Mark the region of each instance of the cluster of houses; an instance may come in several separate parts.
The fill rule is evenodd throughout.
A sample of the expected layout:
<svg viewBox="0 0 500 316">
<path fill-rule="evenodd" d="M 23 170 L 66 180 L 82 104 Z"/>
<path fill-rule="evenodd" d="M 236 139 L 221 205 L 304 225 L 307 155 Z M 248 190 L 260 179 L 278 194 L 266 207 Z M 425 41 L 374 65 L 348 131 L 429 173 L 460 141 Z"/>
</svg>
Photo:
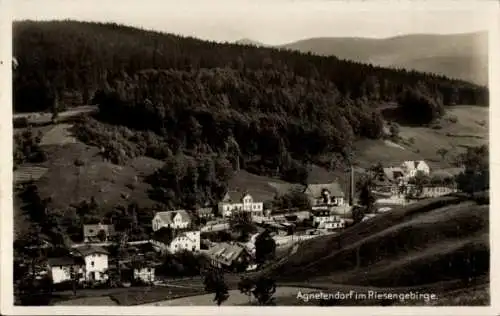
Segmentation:
<svg viewBox="0 0 500 316">
<path fill-rule="evenodd" d="M 249 192 L 243 192 L 228 192 L 215 208 L 205 207 L 192 212 L 181 210 L 156 212 L 152 220 L 152 233 L 148 242 L 157 253 L 200 252 L 203 241 L 199 222 L 194 217 L 210 222 L 217 217 L 226 222 L 235 212 L 249 212 L 253 221 L 276 231 L 278 236 L 290 234 L 290 228 L 300 215 L 288 214 L 272 216 L 265 210 L 263 201 L 259 201 Z M 110 260 L 108 251 L 97 245 L 108 242 L 114 233 L 113 225 L 85 225 L 83 229 L 85 245 L 74 249 L 71 256 L 51 258 L 47 262 L 54 284 L 76 279 L 80 282 L 105 282 L 109 277 L 109 271 L 120 265 L 121 271 L 126 271 L 131 279 L 138 279 L 148 283 L 155 282 L 155 264 L 146 260 L 134 260 L 126 262 Z M 312 206 L 310 210 L 303 210 L 310 221 L 312 230 L 334 231 L 345 228 L 350 206 L 340 185 L 336 182 L 322 184 L 313 184 L 293 187 L 306 194 Z M 203 251 L 213 266 L 235 271 L 255 268 L 252 262 L 255 250 L 252 244 L 256 236 L 252 236 L 251 241 L 247 243 L 229 242 L 210 243 L 210 247 Z M 388 196 L 398 196 L 404 193 L 400 187 L 411 187 L 411 180 L 420 172 L 431 175 L 429 166 L 423 161 L 403 162 L 400 166 L 384 168 L 384 178 L 378 181 L 377 192 L 386 192 Z M 443 182 L 439 185 L 430 185 L 423 188 L 422 196 L 431 197 L 447 194 L 456 191 L 456 184 Z"/>
<path fill-rule="evenodd" d="M 462 171 L 462 168 L 456 168 L 442 169 L 431 172 L 431 168 L 424 160 L 419 161 L 405 161 L 398 166 L 394 166 L 383 168 L 383 177 L 378 179 L 376 191 L 387 197 L 400 198 L 410 195 L 416 198 L 427 198 L 436 197 L 452 193 L 457 192 L 457 185 L 454 179 L 456 175 Z M 431 180 L 424 184 L 419 193 L 415 191 L 417 186 L 413 181 L 419 173 Z"/>
</svg>

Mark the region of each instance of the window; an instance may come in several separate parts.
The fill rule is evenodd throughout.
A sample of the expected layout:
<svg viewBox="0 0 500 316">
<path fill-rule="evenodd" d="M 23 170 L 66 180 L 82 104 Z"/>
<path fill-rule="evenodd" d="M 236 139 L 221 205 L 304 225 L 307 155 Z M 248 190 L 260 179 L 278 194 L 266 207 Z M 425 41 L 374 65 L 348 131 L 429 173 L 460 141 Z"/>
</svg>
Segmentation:
<svg viewBox="0 0 500 316">
<path fill-rule="evenodd" d="M 91 265 L 93 268 L 95 264 L 94 261 L 91 261 Z"/>
</svg>

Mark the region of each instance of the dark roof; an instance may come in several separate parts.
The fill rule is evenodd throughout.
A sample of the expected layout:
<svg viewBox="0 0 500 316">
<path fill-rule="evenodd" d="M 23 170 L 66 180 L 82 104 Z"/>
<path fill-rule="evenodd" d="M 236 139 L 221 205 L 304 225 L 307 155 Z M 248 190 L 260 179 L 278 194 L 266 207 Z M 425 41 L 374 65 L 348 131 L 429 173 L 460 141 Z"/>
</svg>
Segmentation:
<svg viewBox="0 0 500 316">
<path fill-rule="evenodd" d="M 393 181 L 399 176 L 403 176 L 404 174 L 402 168 L 398 167 L 390 167 L 388 168 L 383 168 L 384 174 L 387 180 L 392 181 Z"/>
<path fill-rule="evenodd" d="M 51 266 L 68 266 L 80 264 L 84 263 L 78 257 L 63 256 L 61 257 L 57 257 L 49 258 L 47 259 L 47 263 Z"/>
<path fill-rule="evenodd" d="M 245 247 L 235 243 L 227 243 L 219 243 L 213 247 L 208 250 L 207 255 L 212 258 L 226 265 L 231 265 L 234 260 L 244 253 L 248 253 Z"/>
<path fill-rule="evenodd" d="M 114 230 L 114 226 L 112 225 L 92 224 L 94 225 L 84 225 L 83 228 L 84 237 L 97 237 L 100 231 L 103 230 L 105 231 L 107 235 L 108 235 L 112 234 Z"/>
<path fill-rule="evenodd" d="M 242 202 L 241 201 L 243 197 L 247 192 L 243 191 L 228 191 L 224 197 L 223 200 L 223 202 L 232 202 L 234 203 L 238 202 Z"/>
<path fill-rule="evenodd" d="M 91 254 L 95 254 L 97 253 L 104 254 L 108 254 L 108 251 L 106 250 L 102 247 L 96 246 L 87 245 L 76 249 L 82 256 L 87 256 Z"/>
</svg>

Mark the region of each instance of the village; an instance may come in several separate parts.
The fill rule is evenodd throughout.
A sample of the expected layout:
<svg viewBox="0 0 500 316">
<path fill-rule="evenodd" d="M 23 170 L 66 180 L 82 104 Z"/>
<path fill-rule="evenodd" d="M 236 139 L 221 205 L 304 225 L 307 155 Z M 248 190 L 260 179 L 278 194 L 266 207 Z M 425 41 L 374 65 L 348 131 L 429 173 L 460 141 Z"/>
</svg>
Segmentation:
<svg viewBox="0 0 500 316">
<path fill-rule="evenodd" d="M 266 203 L 255 198 L 250 190 L 228 191 L 220 202 L 213 207 L 207 206 L 194 210 L 157 211 L 151 221 L 151 232 L 149 239 L 129 241 L 127 233 L 115 232 L 113 225 L 105 224 L 83 225 L 84 242 L 71 245 L 71 251 L 58 256 L 51 256 L 34 266 L 38 280 L 49 275 L 55 291 L 82 288 L 99 288 L 128 287 L 136 285 L 168 286 L 170 280 L 186 275 L 200 275 L 204 269 L 211 267 L 238 274 L 263 268 L 267 262 L 275 260 L 294 251 L 294 247 L 305 240 L 328 234 L 336 234 L 359 222 L 367 221 L 396 207 L 408 204 L 421 199 L 445 195 L 458 191 L 453 176 L 461 170 L 437 170 L 433 172 L 425 161 L 406 161 L 397 166 L 385 167 L 375 176 L 370 189 L 375 199 L 373 208 L 358 218 L 354 214 L 359 202 L 355 196 L 355 186 L 351 170 L 347 196 L 337 182 L 286 187 L 278 183 L 268 183 L 276 189 L 276 194 L 297 194 L 307 197 L 310 208 L 277 209 L 265 207 Z M 177 266 L 164 264 L 165 256 L 177 257 Z M 430 180 L 418 181 L 423 177 Z M 52 245 L 44 243 L 49 249 Z M 190 267 L 182 266 L 187 263 Z"/>
</svg>

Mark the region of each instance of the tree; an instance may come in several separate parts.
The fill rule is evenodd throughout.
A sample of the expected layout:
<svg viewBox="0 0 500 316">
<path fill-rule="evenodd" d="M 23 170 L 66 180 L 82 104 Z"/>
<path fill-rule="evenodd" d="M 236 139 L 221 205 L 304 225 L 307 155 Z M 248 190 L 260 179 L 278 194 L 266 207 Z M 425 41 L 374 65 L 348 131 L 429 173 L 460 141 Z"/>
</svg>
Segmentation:
<svg viewBox="0 0 500 316">
<path fill-rule="evenodd" d="M 300 210 L 311 210 L 311 203 L 307 195 L 303 191 L 302 189 L 294 189 L 281 196 L 276 197 L 273 202 L 273 206 L 278 209 L 285 210 L 295 209 Z"/>
<path fill-rule="evenodd" d="M 436 152 L 437 156 L 438 155 L 444 160 L 446 155 L 447 155 L 449 151 L 447 150 L 449 149 L 443 148 L 439 148 Z"/>
<path fill-rule="evenodd" d="M 270 234 L 269 230 L 266 230 L 260 234 L 256 238 L 255 243 L 256 257 L 256 261 L 258 264 L 262 264 L 269 260 L 274 259 L 275 255 L 276 247 L 276 243 Z"/>
<path fill-rule="evenodd" d="M 231 230 L 239 232 L 241 241 L 247 241 L 250 235 L 255 229 L 254 224 L 253 226 L 251 212 L 247 211 L 236 211 L 238 212 L 233 212 L 229 220 L 229 223 Z"/>
<path fill-rule="evenodd" d="M 363 206 L 365 207 L 366 212 L 370 212 L 373 210 L 376 199 L 372 191 L 373 183 L 372 177 L 369 175 L 365 175 L 361 178 L 360 178 L 356 184 L 357 189 L 360 193 L 359 194 L 359 203 Z"/>
<path fill-rule="evenodd" d="M 97 235 L 98 239 L 102 242 L 105 242 L 107 238 L 107 234 L 105 230 L 103 229 L 99 230 L 99 231 Z"/>
<path fill-rule="evenodd" d="M 378 162 L 378 163 L 372 166 L 368 169 L 368 171 L 371 177 L 374 181 L 377 180 L 383 180 L 385 176 L 383 164 L 380 162 Z"/>
<path fill-rule="evenodd" d="M 245 277 L 243 277 L 238 284 L 238 288 L 240 291 L 242 293 L 248 296 L 249 302 L 250 304 L 251 302 L 251 296 L 255 287 L 255 283 L 249 278 Z"/>
<path fill-rule="evenodd" d="M 253 292 L 254 296 L 259 304 L 260 305 L 275 305 L 274 299 L 275 300 L 273 296 L 276 291 L 276 284 L 273 278 L 266 277 L 259 277 L 255 283 L 255 286 L 252 292 Z"/>
<path fill-rule="evenodd" d="M 474 193 L 484 191 L 489 189 L 489 148 L 484 144 L 483 146 L 468 148 L 465 154 L 461 155 L 460 160 L 465 170 L 457 176 L 457 183 L 459 190 L 468 193 L 473 197 Z"/>
<path fill-rule="evenodd" d="M 228 287 L 225 282 L 224 277 L 222 270 L 218 269 L 209 269 L 206 274 L 204 281 L 205 291 L 211 293 L 215 293 L 214 300 L 219 307 L 224 301 L 226 301 L 229 297 Z"/>
<path fill-rule="evenodd" d="M 414 191 L 412 195 L 415 197 L 418 197 L 422 194 L 424 187 L 430 183 L 430 179 L 428 175 L 426 175 L 423 171 L 419 170 L 418 170 L 414 177 L 409 181 L 410 183 L 414 185 Z"/>
<path fill-rule="evenodd" d="M 355 206 L 352 208 L 352 215 L 353 223 L 355 224 L 361 222 L 365 215 L 365 207 Z"/>
<path fill-rule="evenodd" d="M 58 117 L 60 111 L 59 100 L 59 95 L 56 89 L 53 93 L 53 98 L 51 110 L 52 115 L 51 119 L 52 123 L 55 123 Z"/>
</svg>

